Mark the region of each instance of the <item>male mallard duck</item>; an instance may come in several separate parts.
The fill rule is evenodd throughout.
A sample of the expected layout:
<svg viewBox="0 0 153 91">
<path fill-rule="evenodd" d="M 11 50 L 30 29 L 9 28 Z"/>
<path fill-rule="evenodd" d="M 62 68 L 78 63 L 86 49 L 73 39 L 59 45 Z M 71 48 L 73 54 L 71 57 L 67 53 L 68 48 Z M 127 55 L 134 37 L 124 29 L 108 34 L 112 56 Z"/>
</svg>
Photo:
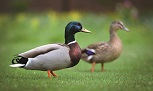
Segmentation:
<svg viewBox="0 0 153 91">
<path fill-rule="evenodd" d="M 49 44 L 34 48 L 34 49 L 27 51 L 23 53 L 18 54 L 12 61 L 12 65 L 9 66 L 13 67 L 17 67 L 26 69 L 31 70 L 36 70 L 47 71 L 49 79 L 50 77 L 51 79 L 51 73 L 54 77 L 58 77 L 57 76 L 53 71 L 54 71 L 66 68 L 72 67 L 78 64 L 81 57 L 81 49 L 75 39 L 75 33 L 80 32 L 84 32 L 89 33 L 90 31 L 82 27 L 81 23 L 74 21 L 69 23 L 68 23 L 66 27 L 65 28 L 65 44 Z M 14 62 L 15 61 L 17 62 Z"/>
<path fill-rule="evenodd" d="M 110 62 L 116 59 L 120 56 L 122 49 L 122 43 L 116 32 L 121 29 L 122 30 L 129 31 L 124 25 L 121 21 L 117 20 L 113 22 L 112 23 L 109 30 L 110 32 L 110 40 L 107 42 L 100 42 L 89 45 L 87 48 L 82 49 L 82 55 L 81 59 L 82 59 L 87 62 L 92 63 L 91 73 L 92 72 L 94 72 L 94 67 L 96 63 L 101 63 L 102 69 L 103 72 L 104 70 L 104 63 L 106 62 Z"/>
</svg>

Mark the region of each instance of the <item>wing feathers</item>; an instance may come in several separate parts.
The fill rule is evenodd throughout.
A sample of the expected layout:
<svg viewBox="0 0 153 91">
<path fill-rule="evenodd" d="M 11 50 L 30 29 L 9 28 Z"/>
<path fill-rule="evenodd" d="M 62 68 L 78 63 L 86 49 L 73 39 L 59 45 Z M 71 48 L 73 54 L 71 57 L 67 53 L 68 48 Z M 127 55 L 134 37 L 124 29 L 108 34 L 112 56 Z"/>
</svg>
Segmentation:
<svg viewBox="0 0 153 91">
<path fill-rule="evenodd" d="M 17 55 L 22 56 L 28 58 L 32 58 L 38 56 L 38 55 L 47 53 L 47 52 L 55 50 L 60 48 L 62 46 L 58 44 L 48 44 L 46 45 L 45 45 L 38 47 L 35 48 L 20 54 Z"/>
</svg>

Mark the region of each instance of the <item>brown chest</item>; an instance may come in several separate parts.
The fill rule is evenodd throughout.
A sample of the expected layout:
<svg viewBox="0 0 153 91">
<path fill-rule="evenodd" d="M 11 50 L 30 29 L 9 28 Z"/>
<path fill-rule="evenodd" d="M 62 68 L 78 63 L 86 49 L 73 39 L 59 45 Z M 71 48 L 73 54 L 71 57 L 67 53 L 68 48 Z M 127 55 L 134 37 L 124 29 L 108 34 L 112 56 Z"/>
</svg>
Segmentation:
<svg viewBox="0 0 153 91">
<path fill-rule="evenodd" d="M 74 43 L 69 45 L 70 49 L 69 53 L 71 60 L 72 64 L 69 66 L 72 67 L 78 64 L 80 60 L 81 56 L 81 49 L 78 44 L 79 43 Z"/>
<path fill-rule="evenodd" d="M 118 42 L 115 42 L 111 44 L 109 49 L 110 51 L 109 50 L 110 53 L 108 54 L 111 54 L 110 57 L 111 55 L 110 60 L 114 60 L 118 58 L 120 55 L 122 51 L 122 45 L 121 41 L 116 41 Z"/>
</svg>

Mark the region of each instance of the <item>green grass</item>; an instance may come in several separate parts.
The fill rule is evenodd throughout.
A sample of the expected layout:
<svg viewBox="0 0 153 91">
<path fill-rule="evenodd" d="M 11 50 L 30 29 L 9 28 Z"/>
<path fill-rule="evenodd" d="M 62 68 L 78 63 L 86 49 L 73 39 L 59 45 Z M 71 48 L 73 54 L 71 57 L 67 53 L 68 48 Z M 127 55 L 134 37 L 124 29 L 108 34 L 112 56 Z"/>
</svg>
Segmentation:
<svg viewBox="0 0 153 91">
<path fill-rule="evenodd" d="M 99 91 L 152 91 L 153 89 L 153 43 L 153 29 L 152 25 L 147 22 L 151 23 L 153 19 L 145 19 L 146 21 L 134 21 L 129 22 L 115 14 L 103 15 L 97 15 L 88 13 L 86 14 L 81 14 L 77 12 L 67 13 L 62 13 L 48 12 L 41 14 L 36 14 L 22 13 L 14 15 L 5 15 L 1 14 L 0 17 L 0 90 L 13 91 L 23 90 L 27 91 L 35 91 L 33 90 L 42 91 L 94 91 L 92 90 Z M 72 68 L 60 70 L 55 72 L 59 77 L 55 78 L 47 79 L 47 72 L 31 70 L 27 70 L 16 68 L 10 68 L 8 65 L 10 64 L 14 54 L 20 53 L 41 45 L 58 42 L 64 43 L 64 30 L 65 26 L 69 21 L 73 20 L 77 20 L 81 22 L 84 27 L 92 31 L 92 34 L 77 33 L 76 39 L 82 48 L 88 45 L 88 44 L 100 41 L 107 41 L 109 38 L 108 30 L 111 22 L 116 19 L 121 19 L 130 30 L 130 32 L 120 31 L 118 33 L 122 40 L 124 46 L 122 54 L 119 59 L 113 62 L 105 64 L 105 72 L 100 72 L 100 64 L 97 64 L 94 73 L 89 72 L 91 65 L 81 60 L 79 64 Z"/>
</svg>

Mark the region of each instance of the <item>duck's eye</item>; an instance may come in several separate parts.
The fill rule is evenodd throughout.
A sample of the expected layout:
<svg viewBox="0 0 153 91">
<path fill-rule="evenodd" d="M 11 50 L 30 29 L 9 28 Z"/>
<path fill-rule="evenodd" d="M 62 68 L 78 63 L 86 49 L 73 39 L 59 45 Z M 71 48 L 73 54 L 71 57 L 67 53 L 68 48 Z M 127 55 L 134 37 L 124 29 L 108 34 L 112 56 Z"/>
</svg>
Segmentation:
<svg viewBox="0 0 153 91">
<path fill-rule="evenodd" d="M 121 25 L 122 24 L 118 22 L 117 24 Z"/>
<path fill-rule="evenodd" d="M 79 22 L 77 25 L 81 26 L 81 24 Z"/>
<path fill-rule="evenodd" d="M 122 26 L 123 28 L 123 24 L 119 24 Z"/>
<path fill-rule="evenodd" d="M 118 25 L 123 26 L 123 24 L 121 23 L 117 23 Z"/>
</svg>

